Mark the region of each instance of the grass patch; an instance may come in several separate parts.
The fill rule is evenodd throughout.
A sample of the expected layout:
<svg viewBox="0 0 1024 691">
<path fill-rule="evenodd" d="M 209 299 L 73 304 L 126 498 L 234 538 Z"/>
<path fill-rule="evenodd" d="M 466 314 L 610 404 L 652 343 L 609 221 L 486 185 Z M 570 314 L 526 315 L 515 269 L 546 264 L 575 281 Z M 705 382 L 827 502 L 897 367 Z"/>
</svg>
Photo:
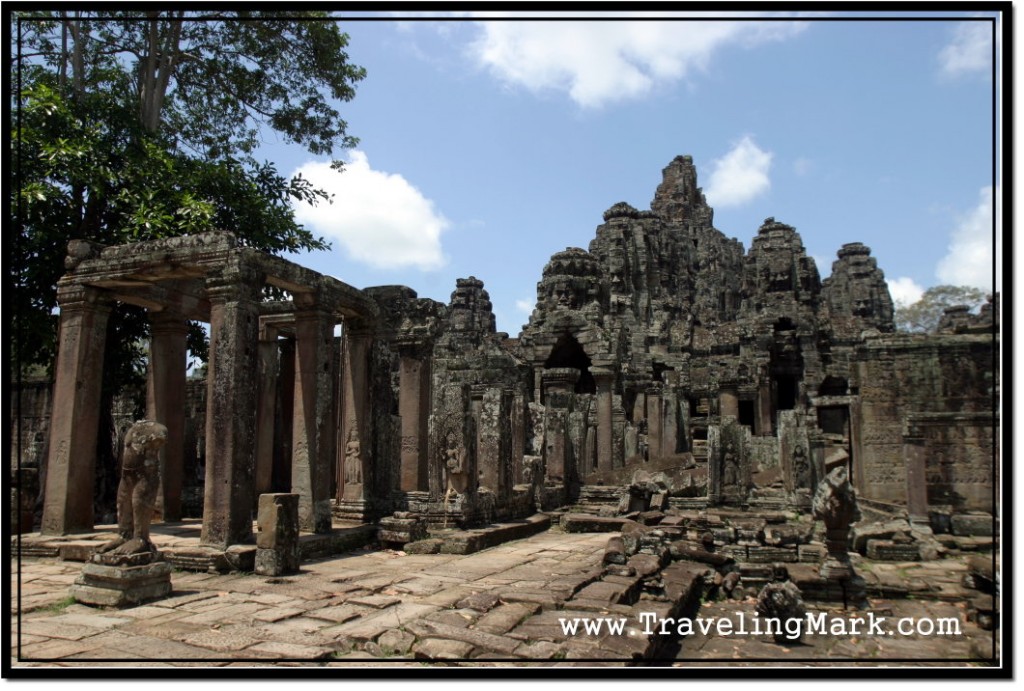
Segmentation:
<svg viewBox="0 0 1024 691">
<path fill-rule="evenodd" d="M 70 595 L 58 601 L 41 608 L 41 611 L 55 615 L 60 614 L 69 606 L 76 603 L 76 599 Z"/>
</svg>

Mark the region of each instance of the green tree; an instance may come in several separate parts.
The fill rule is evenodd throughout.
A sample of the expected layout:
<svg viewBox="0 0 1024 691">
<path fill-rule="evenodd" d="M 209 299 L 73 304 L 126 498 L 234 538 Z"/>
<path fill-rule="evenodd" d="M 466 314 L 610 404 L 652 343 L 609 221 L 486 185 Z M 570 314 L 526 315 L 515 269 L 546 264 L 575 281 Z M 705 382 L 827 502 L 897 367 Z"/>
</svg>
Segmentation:
<svg viewBox="0 0 1024 691">
<path fill-rule="evenodd" d="M 895 310 L 894 319 L 898 330 L 906 332 L 930 333 L 935 331 L 946 308 L 959 305 L 966 305 L 975 311 L 989 298 L 985 291 L 969 286 L 938 285 L 927 289 L 918 301 L 910 305 L 900 306 Z"/>
<path fill-rule="evenodd" d="M 327 243 L 295 222 L 291 201 L 327 201 L 327 195 L 300 177 L 289 179 L 254 154 L 266 136 L 279 136 L 321 156 L 356 144 L 336 106 L 352 99 L 365 70 L 351 64 L 345 50 L 348 38 L 324 12 L 197 12 L 152 10 L 143 13 L 63 11 L 15 14 L 12 27 L 16 48 L 12 131 L 15 180 L 12 215 L 17 227 L 14 260 L 16 363 L 50 365 L 55 352 L 55 282 L 62 273 L 67 241 L 74 238 L 114 244 L 222 228 L 238 233 L 243 243 L 274 253 L 328 248 Z M 140 363 L 136 345 L 145 335 L 145 321 L 126 306 L 114 318 L 114 345 L 123 374 Z M 189 345 L 202 352 L 201 333 L 195 330 Z"/>
<path fill-rule="evenodd" d="M 14 40 L 11 123 L 14 182 L 10 205 L 15 228 L 12 269 L 7 279 L 14 301 L 13 363 L 20 371 L 52 367 L 56 349 L 56 282 L 62 274 L 68 240 L 84 239 L 109 245 L 219 229 L 233 230 L 244 244 L 272 253 L 327 249 L 327 243 L 295 222 L 292 201 L 324 202 L 328 196 L 300 177 L 290 179 L 256 154 L 264 139 L 280 137 L 320 156 L 355 145 L 337 107 L 352 99 L 365 70 L 352 64 L 345 50 L 349 39 L 324 12 L 79 11 L 65 10 L 39 13 L 15 12 L 10 27 Z M 99 505 L 110 504 L 116 484 L 112 400 L 121 389 L 142 390 L 148 324 L 141 309 L 119 304 L 109 317 L 97 475 Z M 203 331 L 194 323 L 188 347 L 202 358 L 206 348 Z"/>
</svg>

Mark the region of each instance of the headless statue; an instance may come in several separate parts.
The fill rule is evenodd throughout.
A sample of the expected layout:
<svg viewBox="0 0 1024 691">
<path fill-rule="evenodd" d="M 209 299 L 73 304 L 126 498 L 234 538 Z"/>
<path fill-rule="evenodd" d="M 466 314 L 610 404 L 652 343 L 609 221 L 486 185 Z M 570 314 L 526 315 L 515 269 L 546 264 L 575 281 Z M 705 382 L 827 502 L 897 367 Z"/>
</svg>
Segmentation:
<svg viewBox="0 0 1024 691">
<path fill-rule="evenodd" d="M 157 551 L 150 539 L 150 526 L 156 506 L 156 498 L 160 482 L 159 451 L 167 442 L 168 430 L 164 425 L 154 421 L 144 420 L 132 425 L 125 438 L 122 460 L 121 478 L 117 495 L 118 527 L 119 537 L 100 548 L 99 552 L 126 555 Z"/>
</svg>

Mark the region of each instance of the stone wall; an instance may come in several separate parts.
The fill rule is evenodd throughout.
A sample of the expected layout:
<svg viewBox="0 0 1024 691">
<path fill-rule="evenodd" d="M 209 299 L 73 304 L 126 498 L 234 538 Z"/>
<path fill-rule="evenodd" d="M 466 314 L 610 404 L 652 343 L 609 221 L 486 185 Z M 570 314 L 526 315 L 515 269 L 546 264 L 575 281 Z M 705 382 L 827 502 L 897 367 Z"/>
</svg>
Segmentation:
<svg viewBox="0 0 1024 691">
<path fill-rule="evenodd" d="M 866 498 L 902 504 L 906 502 L 907 491 L 903 444 L 908 417 L 920 414 L 962 414 L 974 416 L 971 420 L 993 420 L 992 425 L 973 422 L 961 431 L 944 430 L 941 425 L 928 425 L 928 458 L 949 470 L 943 474 L 936 471 L 929 474 L 930 494 L 936 497 L 958 494 L 975 509 L 991 503 L 992 468 L 995 432 L 993 410 L 996 383 L 993 364 L 995 341 L 991 335 L 898 335 L 870 338 L 856 350 L 854 375 L 850 385 L 857 388 L 860 397 L 859 458 L 854 459 L 853 483 Z M 950 480 L 937 481 L 943 475 Z"/>
</svg>

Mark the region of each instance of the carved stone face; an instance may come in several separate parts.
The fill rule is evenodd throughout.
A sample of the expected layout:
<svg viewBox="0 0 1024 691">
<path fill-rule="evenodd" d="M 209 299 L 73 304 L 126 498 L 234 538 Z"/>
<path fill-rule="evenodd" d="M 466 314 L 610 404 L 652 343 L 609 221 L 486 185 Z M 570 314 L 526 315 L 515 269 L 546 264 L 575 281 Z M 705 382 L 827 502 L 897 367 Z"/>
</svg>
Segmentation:
<svg viewBox="0 0 1024 691">
<path fill-rule="evenodd" d="M 577 306 L 577 297 L 572 287 L 566 281 L 559 281 L 553 286 L 552 296 L 555 303 L 559 306 L 569 308 L 573 308 Z"/>
<path fill-rule="evenodd" d="M 784 292 L 792 290 L 792 274 L 789 267 L 773 267 L 769 275 L 769 281 L 768 290 L 771 292 Z"/>
</svg>

